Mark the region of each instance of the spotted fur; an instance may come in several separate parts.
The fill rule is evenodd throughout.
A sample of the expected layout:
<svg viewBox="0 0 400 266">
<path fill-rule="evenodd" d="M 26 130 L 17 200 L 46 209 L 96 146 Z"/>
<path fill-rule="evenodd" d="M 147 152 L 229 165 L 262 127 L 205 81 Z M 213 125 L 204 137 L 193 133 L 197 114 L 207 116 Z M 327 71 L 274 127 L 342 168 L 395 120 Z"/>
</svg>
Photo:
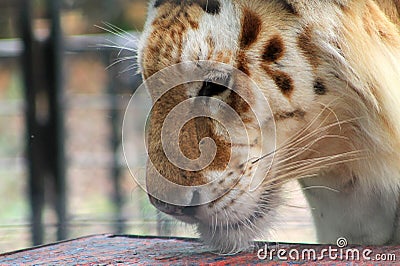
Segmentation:
<svg viewBox="0 0 400 266">
<path fill-rule="evenodd" d="M 399 0 L 285 0 L 211 0 L 207 1 L 155 0 L 149 2 L 149 14 L 139 49 L 139 64 L 145 80 L 167 66 L 186 61 L 209 60 L 227 64 L 238 69 L 250 77 L 261 89 L 273 112 L 273 120 L 266 116 L 260 127 L 270 127 L 275 120 L 277 144 L 271 169 L 266 169 L 268 154 L 250 163 L 239 156 L 232 158 L 233 166 L 209 193 L 224 192 L 222 197 L 207 204 L 189 208 L 174 207 L 151 197 L 153 204 L 160 209 L 186 222 L 197 224 L 199 232 L 205 242 L 224 252 L 236 251 L 244 248 L 266 228 L 273 227 L 277 210 L 286 194 L 281 185 L 290 180 L 299 180 L 312 211 L 319 241 L 333 244 L 338 237 L 346 237 L 350 243 L 365 244 L 385 244 L 400 243 L 400 230 L 398 226 L 400 191 L 400 55 L 399 17 L 400 5 Z M 242 79 L 233 77 L 232 82 L 237 92 L 243 93 L 251 101 L 245 102 L 236 93 L 208 84 L 194 84 L 174 88 L 156 103 L 150 118 L 149 156 L 156 169 L 173 182 L 189 186 L 205 184 L 226 167 L 232 151 L 241 151 L 241 143 L 230 143 L 222 126 L 209 118 L 196 118 L 184 126 L 179 143 L 184 154 L 191 159 L 199 156 L 198 142 L 205 137 L 212 137 L 217 145 L 216 157 L 210 166 L 198 172 L 184 171 L 171 164 L 162 150 L 160 138 L 161 125 L 169 111 L 180 102 L 199 95 L 217 97 L 230 105 L 241 117 L 249 130 L 250 153 L 255 154 L 266 144 L 256 138 L 257 122 L 251 110 L 264 103 Z M 150 190 L 166 192 L 164 187 L 159 187 L 150 168 L 147 175 Z M 265 177 L 263 183 L 254 190 L 249 189 L 250 177 L 256 174 Z M 177 195 L 188 201 L 196 195 Z M 261 174 L 254 169 L 264 169 Z M 157 88 L 149 88 L 151 94 Z M 234 183 L 234 189 L 228 189 Z"/>
</svg>

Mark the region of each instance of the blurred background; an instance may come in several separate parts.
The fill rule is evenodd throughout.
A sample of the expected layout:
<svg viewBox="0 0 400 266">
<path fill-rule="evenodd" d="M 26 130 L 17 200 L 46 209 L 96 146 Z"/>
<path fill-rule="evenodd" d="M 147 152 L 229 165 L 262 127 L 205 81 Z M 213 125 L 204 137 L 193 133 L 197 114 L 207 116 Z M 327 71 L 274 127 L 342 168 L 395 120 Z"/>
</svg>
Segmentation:
<svg viewBox="0 0 400 266">
<path fill-rule="evenodd" d="M 94 234 L 107 233 L 196 237 L 195 228 L 174 221 L 158 212 L 150 205 L 147 197 L 131 176 L 124 162 L 121 145 L 121 131 L 123 114 L 131 95 L 141 83 L 140 75 L 136 72 L 135 52 L 136 42 L 145 21 L 147 0 L 0 0 L 0 253 L 55 241 Z M 278 223 L 268 240 L 291 242 L 313 242 L 315 238 L 310 216 L 300 190 L 294 183 L 287 187 L 288 204 L 283 205 Z"/>
</svg>

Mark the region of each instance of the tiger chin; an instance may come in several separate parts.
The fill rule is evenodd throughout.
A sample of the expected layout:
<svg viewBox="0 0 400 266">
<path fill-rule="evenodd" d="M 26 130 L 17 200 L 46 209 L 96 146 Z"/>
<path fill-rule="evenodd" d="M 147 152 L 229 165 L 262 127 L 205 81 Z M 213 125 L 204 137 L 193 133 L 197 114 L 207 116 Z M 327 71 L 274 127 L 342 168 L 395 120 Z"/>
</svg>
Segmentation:
<svg viewBox="0 0 400 266">
<path fill-rule="evenodd" d="M 149 122 L 146 142 L 148 147 L 147 188 L 152 205 L 182 221 L 197 225 L 201 238 L 214 249 L 227 253 L 245 249 L 266 229 L 273 228 L 278 221 L 276 210 L 284 204 L 285 190 L 281 187 L 289 181 L 298 180 L 308 201 L 320 243 L 335 243 L 338 238 L 345 237 L 349 243 L 379 245 L 400 243 L 399 219 L 400 215 L 400 67 L 399 2 L 387 0 L 334 0 L 330 1 L 304 0 L 153 0 L 149 2 L 147 21 L 138 49 L 138 61 L 144 80 L 150 79 L 160 71 L 175 65 L 185 68 L 187 62 L 213 62 L 204 79 L 172 87 L 161 96 L 157 86 L 149 86 L 148 91 L 155 99 Z M 163 139 L 175 137 L 172 131 L 161 132 L 169 113 L 183 101 L 207 96 L 229 106 L 240 118 L 246 131 L 235 130 L 234 119 L 227 119 L 224 125 L 208 117 L 196 117 L 183 125 L 176 141 L 182 154 L 192 161 L 202 156 L 202 140 L 213 139 L 214 158 L 205 167 L 193 170 L 178 166 L 166 155 Z M 175 184 L 188 187 L 200 187 L 212 183 L 205 189 L 177 192 L 159 180 L 160 176 Z M 274 132 L 274 143 L 259 137 L 261 131 Z M 220 110 L 203 99 L 205 108 L 214 116 Z M 241 74 L 218 68 L 219 64 L 237 69 Z M 230 138 L 226 128 L 233 128 L 234 139 Z M 205 68 L 188 68 L 186 74 Z M 251 183 L 254 179 L 262 181 L 254 188 Z M 267 104 L 270 111 L 260 111 Z M 241 142 L 245 134 L 248 142 Z M 261 114 L 256 120 L 255 113 Z"/>
</svg>

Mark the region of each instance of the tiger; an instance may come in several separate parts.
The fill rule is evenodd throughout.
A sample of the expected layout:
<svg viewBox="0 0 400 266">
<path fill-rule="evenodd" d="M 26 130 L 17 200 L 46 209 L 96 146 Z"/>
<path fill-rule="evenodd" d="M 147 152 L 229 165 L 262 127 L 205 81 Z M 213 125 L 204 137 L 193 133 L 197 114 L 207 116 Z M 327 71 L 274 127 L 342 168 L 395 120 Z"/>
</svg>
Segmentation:
<svg viewBox="0 0 400 266">
<path fill-rule="evenodd" d="M 203 242 L 219 252 L 235 252 L 247 249 L 264 230 L 279 222 L 276 209 L 284 203 L 286 190 L 282 187 L 290 181 L 298 181 L 311 211 L 319 243 L 334 244 L 339 237 L 346 238 L 349 244 L 372 245 L 390 245 L 400 243 L 400 36 L 400 1 L 396 0 L 150 0 L 148 6 L 148 14 L 138 47 L 138 65 L 144 81 L 148 80 L 161 71 L 175 65 L 194 74 L 200 61 L 210 62 L 203 79 L 174 86 L 161 95 L 157 86 L 148 86 L 147 90 L 154 100 L 146 134 L 148 153 L 148 165 L 146 171 L 147 192 L 151 202 L 157 209 L 183 222 L 195 225 Z M 225 127 L 235 128 L 228 118 L 226 126 L 210 117 L 196 117 L 184 123 L 178 135 L 167 131 L 162 134 L 162 128 L 170 112 L 181 103 L 199 97 L 207 97 L 226 105 L 240 117 L 248 136 L 248 143 L 240 143 L 242 131 L 234 132 L 239 138 L 230 138 Z M 187 169 L 173 163 L 164 149 L 163 140 L 178 136 L 179 149 L 185 157 L 194 160 L 202 156 L 201 144 L 204 139 L 212 139 L 215 149 L 211 163 L 200 169 Z M 194 187 L 210 184 L 209 189 L 178 193 L 160 181 L 161 177 L 172 183 L 185 187 Z M 261 130 L 274 131 L 274 146 L 267 138 L 259 139 Z M 203 100 L 203 109 L 216 114 L 219 109 Z M 182 200 L 183 204 L 166 200 L 161 195 L 172 195 L 176 199 Z M 270 111 L 260 112 L 253 110 L 266 105 Z M 262 180 L 255 186 L 250 186 L 253 180 Z"/>
</svg>

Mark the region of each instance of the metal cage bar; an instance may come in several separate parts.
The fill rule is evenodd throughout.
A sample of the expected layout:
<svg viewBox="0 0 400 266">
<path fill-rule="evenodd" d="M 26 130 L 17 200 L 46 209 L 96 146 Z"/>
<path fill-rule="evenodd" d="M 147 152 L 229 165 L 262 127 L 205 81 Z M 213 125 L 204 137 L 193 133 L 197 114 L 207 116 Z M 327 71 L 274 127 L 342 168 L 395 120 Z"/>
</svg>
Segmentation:
<svg viewBox="0 0 400 266">
<path fill-rule="evenodd" d="M 31 212 L 32 234 L 32 241 L 34 245 L 42 244 L 44 232 L 42 220 L 42 214 L 45 202 L 45 194 L 48 183 L 54 192 L 52 202 L 57 215 L 58 222 L 57 227 L 57 239 L 61 240 L 67 238 L 66 213 L 65 162 L 64 153 L 64 129 L 62 81 L 62 36 L 60 26 L 60 0 L 46 0 L 47 15 L 50 27 L 49 36 L 43 40 L 37 40 L 32 28 L 33 23 L 32 8 L 32 0 L 22 0 L 20 9 L 21 15 L 21 30 L 24 47 L 21 57 L 25 84 L 27 153 L 29 174 L 29 193 Z"/>
</svg>

